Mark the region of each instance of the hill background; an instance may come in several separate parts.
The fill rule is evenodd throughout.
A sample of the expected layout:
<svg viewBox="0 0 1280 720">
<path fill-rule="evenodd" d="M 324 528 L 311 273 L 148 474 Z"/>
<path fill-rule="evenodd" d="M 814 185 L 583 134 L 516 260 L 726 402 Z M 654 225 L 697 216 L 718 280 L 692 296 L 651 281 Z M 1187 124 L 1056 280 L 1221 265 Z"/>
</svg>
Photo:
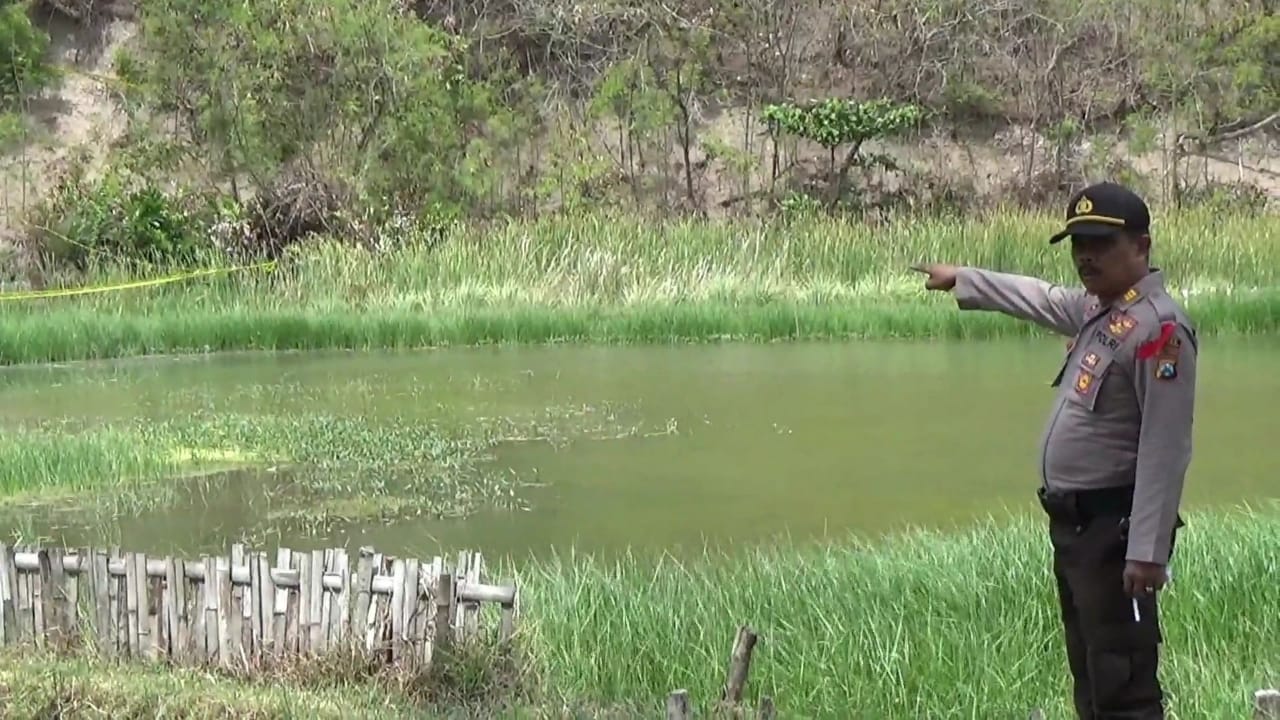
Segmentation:
<svg viewBox="0 0 1280 720">
<path fill-rule="evenodd" d="M 286 0 L 252 7 L 226 0 L 43 0 L 0 5 L 0 36 L 11 48 L 0 90 L 0 254 L 12 280 L 39 285 L 41 270 L 101 256 L 176 257 L 208 235 L 221 247 L 270 254 L 314 230 L 373 244 L 410 225 L 601 209 L 714 217 L 810 211 L 852 213 L 871 219 L 889 212 L 971 212 L 1009 204 L 1058 210 L 1067 192 L 1104 176 L 1135 184 L 1160 208 L 1206 202 L 1259 211 L 1280 199 L 1280 18 L 1267 0 L 1083 0 L 863 0 L 836 4 L 810 0 L 447 0 Z"/>
</svg>

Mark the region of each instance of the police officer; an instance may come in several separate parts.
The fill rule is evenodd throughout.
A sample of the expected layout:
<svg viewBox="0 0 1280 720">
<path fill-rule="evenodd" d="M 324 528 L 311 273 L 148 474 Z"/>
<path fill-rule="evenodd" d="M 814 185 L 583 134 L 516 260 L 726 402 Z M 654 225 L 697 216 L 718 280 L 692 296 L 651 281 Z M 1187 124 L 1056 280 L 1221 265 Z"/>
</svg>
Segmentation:
<svg viewBox="0 0 1280 720">
<path fill-rule="evenodd" d="M 959 309 L 1002 312 L 1072 338 L 1052 386 L 1058 388 L 1041 442 L 1039 500 L 1048 517 L 1056 582 L 1077 714 L 1081 720 L 1146 720 L 1164 717 L 1164 697 L 1157 673 L 1160 634 L 1156 595 L 1169 579 L 1166 570 L 1182 520 L 1177 512 L 1191 455 L 1197 350 L 1196 331 L 1184 311 L 1165 289 L 1163 273 L 1150 265 L 1149 210 L 1136 194 L 1115 183 L 1099 183 L 1077 193 L 1068 203 L 1065 229 L 1049 238 L 1052 245 L 1070 236 L 1072 258 L 1083 288 L 1062 287 L 1039 279 L 983 269 L 939 264 L 919 264 L 912 268 L 928 275 L 926 289 L 953 292 Z"/>
</svg>

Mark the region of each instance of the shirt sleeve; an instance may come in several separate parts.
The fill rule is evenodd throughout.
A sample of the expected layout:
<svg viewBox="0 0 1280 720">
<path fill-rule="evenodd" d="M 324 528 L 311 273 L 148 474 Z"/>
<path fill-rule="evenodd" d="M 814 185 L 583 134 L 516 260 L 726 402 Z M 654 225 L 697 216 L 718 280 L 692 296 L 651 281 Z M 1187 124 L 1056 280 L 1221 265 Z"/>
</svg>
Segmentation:
<svg viewBox="0 0 1280 720">
<path fill-rule="evenodd" d="M 1001 312 L 1010 316 L 1029 321 L 1066 336 L 1075 336 L 1083 324 L 1087 295 L 1084 290 L 1062 287 L 1037 278 L 966 267 L 957 272 L 954 293 L 958 307 L 963 310 L 984 310 Z"/>
<path fill-rule="evenodd" d="M 1135 493 L 1131 515 L 1127 555 L 1128 560 L 1165 564 L 1169 557 L 1172 531 L 1176 522 L 1186 474 L 1192 454 L 1192 434 L 1197 365 L 1196 339 L 1190 329 L 1179 323 L 1168 322 L 1161 326 L 1159 335 L 1140 346 L 1135 353 L 1134 383 L 1141 410 Z"/>
</svg>

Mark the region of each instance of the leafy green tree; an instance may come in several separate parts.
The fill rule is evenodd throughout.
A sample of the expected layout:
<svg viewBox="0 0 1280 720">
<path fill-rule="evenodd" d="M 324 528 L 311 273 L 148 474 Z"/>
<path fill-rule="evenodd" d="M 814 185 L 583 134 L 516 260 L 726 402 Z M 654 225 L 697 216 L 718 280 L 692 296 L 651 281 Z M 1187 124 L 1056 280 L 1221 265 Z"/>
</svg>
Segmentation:
<svg viewBox="0 0 1280 720">
<path fill-rule="evenodd" d="M 866 141 L 889 138 L 898 135 L 917 125 L 924 117 L 923 109 L 914 105 L 896 103 L 886 98 L 862 102 L 833 98 L 802 105 L 788 103 L 768 105 L 764 110 L 763 116 L 772 134 L 792 135 L 817 143 L 827 149 L 829 157 L 828 178 L 828 206 L 833 207 L 843 198 L 849 169 L 859 164 L 891 165 L 891 161 L 883 156 L 863 156 L 861 152 Z M 837 162 L 837 150 L 847 147 L 842 161 Z"/>
<path fill-rule="evenodd" d="M 495 86 L 467 76 L 467 42 L 405 13 L 397 0 L 285 0 L 250 4 L 235 0 L 154 0 L 141 6 L 143 48 L 140 59 L 128 63 L 140 101 L 174 112 L 185 120 L 189 145 L 205 158 L 217 178 L 249 177 L 259 188 L 268 187 L 283 168 L 302 163 L 337 181 L 365 206 L 379 213 L 410 212 L 433 206 L 475 208 L 502 177 L 503 148 L 529 132 Z"/>
</svg>

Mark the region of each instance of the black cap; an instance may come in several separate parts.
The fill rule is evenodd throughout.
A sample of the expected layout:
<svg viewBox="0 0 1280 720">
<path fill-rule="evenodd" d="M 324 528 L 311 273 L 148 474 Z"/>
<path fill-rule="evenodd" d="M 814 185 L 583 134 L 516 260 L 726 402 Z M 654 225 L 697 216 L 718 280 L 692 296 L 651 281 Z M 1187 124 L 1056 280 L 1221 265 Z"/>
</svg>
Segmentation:
<svg viewBox="0 0 1280 720">
<path fill-rule="evenodd" d="M 1065 229 L 1051 237 L 1049 243 L 1054 244 L 1071 235 L 1101 237 L 1108 236 L 1122 230 L 1137 233 L 1146 233 L 1149 229 L 1150 219 L 1148 207 L 1140 197 L 1130 190 L 1116 183 L 1102 182 L 1085 188 L 1074 195 L 1067 206 Z"/>
</svg>

